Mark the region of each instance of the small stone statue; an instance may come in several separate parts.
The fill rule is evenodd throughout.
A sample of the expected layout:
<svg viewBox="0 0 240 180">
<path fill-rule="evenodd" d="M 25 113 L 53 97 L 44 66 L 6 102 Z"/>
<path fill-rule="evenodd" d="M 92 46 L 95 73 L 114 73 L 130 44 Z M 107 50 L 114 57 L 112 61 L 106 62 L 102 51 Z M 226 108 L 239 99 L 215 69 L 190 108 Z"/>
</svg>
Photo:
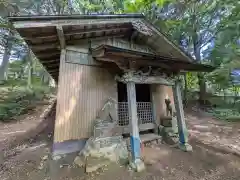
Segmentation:
<svg viewBox="0 0 240 180">
<path fill-rule="evenodd" d="M 171 101 L 168 96 L 168 94 L 165 99 L 166 111 L 166 115 L 169 116 L 169 115 L 172 116 L 172 108 Z"/>
</svg>

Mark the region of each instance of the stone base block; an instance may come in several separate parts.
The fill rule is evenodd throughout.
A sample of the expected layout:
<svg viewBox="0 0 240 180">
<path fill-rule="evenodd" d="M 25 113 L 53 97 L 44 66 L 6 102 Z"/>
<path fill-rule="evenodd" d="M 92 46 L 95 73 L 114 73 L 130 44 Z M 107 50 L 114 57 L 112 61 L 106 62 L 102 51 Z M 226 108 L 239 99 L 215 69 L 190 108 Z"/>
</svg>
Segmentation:
<svg viewBox="0 0 240 180">
<path fill-rule="evenodd" d="M 84 148 L 78 155 L 75 159 L 74 162 L 76 164 L 80 167 L 86 167 L 86 172 L 91 172 L 96 170 L 101 167 L 110 163 L 111 162 L 122 164 L 126 164 L 129 162 L 128 159 L 128 151 L 127 146 L 125 141 L 124 141 L 122 136 L 113 136 L 111 137 L 91 138 L 87 141 L 85 146 Z"/>
<path fill-rule="evenodd" d="M 136 172 L 140 172 L 145 170 L 145 166 L 144 162 L 140 159 L 136 160 L 134 161 L 136 162 L 131 162 L 130 165 L 130 167 L 136 171 Z"/>
<path fill-rule="evenodd" d="M 172 127 L 172 117 L 170 116 L 164 116 L 160 117 L 161 121 L 161 125 L 165 127 Z"/>
<path fill-rule="evenodd" d="M 192 146 L 190 144 L 186 143 L 185 144 L 179 143 L 179 148 L 184 151 L 187 152 L 189 152 L 193 151 Z"/>
<path fill-rule="evenodd" d="M 179 137 L 177 133 L 174 133 L 171 127 L 165 127 L 160 125 L 159 128 L 159 133 L 162 137 L 162 140 L 166 143 L 170 145 L 177 145 L 179 141 Z"/>
<path fill-rule="evenodd" d="M 86 163 L 86 160 L 84 156 L 76 156 L 75 160 L 74 158 L 74 163 L 80 167 L 85 167 Z"/>
</svg>

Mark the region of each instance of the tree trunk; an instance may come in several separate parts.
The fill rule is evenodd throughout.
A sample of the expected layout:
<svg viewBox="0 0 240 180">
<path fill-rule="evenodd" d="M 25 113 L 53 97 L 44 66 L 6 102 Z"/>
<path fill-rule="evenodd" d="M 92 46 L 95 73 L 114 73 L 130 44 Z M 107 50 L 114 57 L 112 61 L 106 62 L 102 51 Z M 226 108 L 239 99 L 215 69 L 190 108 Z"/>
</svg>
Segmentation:
<svg viewBox="0 0 240 180">
<path fill-rule="evenodd" d="M 73 14 L 74 10 L 73 9 L 72 0 L 68 0 L 68 9 L 70 14 Z"/>
<path fill-rule="evenodd" d="M 197 75 L 198 79 L 199 89 L 199 97 L 198 102 L 199 100 L 200 105 L 204 105 L 205 103 L 206 87 L 206 82 L 204 78 L 203 73 L 199 72 Z M 201 44 L 198 41 L 199 38 L 196 38 L 196 41 L 198 42 L 194 42 L 194 53 L 196 60 L 196 61 L 200 62 L 201 60 L 201 51 L 200 53 L 201 47 L 200 49 Z"/>
<path fill-rule="evenodd" d="M 234 82 L 233 84 L 232 87 L 233 85 L 234 94 L 234 98 L 233 107 L 235 107 L 238 97 L 238 90 L 237 92 L 238 88 L 235 86 Z"/>
<path fill-rule="evenodd" d="M 28 56 L 27 54 L 28 58 L 28 84 L 27 82 L 28 88 L 32 88 L 32 81 L 33 69 L 33 65 L 32 58 L 30 50 Z"/>
<path fill-rule="evenodd" d="M 199 89 L 199 101 L 200 105 L 205 105 L 205 102 L 206 98 L 205 100 L 206 92 L 206 82 L 202 73 L 198 73 L 197 75 L 198 79 Z"/>
<path fill-rule="evenodd" d="M 28 88 L 32 88 L 32 76 L 33 68 L 30 62 L 29 61 L 28 74 Z"/>
<path fill-rule="evenodd" d="M 47 70 L 43 70 L 42 75 L 42 76 L 41 80 L 42 84 L 49 84 L 49 74 L 45 71 Z"/>
<path fill-rule="evenodd" d="M 10 34 L 9 32 L 9 38 L 8 36 L 7 42 L 3 56 L 2 63 L 0 67 L 0 84 L 3 84 L 6 79 L 7 81 L 7 72 L 9 61 L 9 60 L 11 53 L 12 45 L 12 41 L 10 36 L 12 36 L 11 32 Z"/>
</svg>

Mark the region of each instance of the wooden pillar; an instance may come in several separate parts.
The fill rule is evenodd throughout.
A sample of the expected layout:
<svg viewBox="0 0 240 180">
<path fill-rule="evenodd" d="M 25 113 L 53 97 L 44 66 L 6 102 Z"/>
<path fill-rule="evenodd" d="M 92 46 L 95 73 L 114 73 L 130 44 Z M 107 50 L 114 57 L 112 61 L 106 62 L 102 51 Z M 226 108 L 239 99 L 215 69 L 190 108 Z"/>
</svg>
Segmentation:
<svg viewBox="0 0 240 180">
<path fill-rule="evenodd" d="M 178 80 L 177 80 L 173 88 L 174 101 L 175 105 L 176 112 L 177 118 L 178 129 L 179 137 L 179 145 L 180 149 L 184 150 L 185 151 L 191 151 L 192 149 L 192 148 L 188 143 L 188 134 L 186 125 L 184 116 L 184 112 L 183 107 L 181 93 L 180 85 L 180 81 Z"/>
<path fill-rule="evenodd" d="M 129 116 L 131 127 L 131 134 L 130 138 L 132 154 L 133 161 L 140 159 L 140 141 L 138 124 L 137 109 L 136 96 L 135 87 L 135 83 L 133 82 L 127 82 L 127 87 L 128 105 Z"/>
<path fill-rule="evenodd" d="M 132 159 L 130 164 L 137 172 L 144 170 L 145 168 L 144 164 L 141 160 L 141 153 L 140 142 L 139 131 L 138 122 L 137 109 L 136 96 L 135 83 L 131 81 L 129 81 L 126 83 L 127 87 L 128 105 L 129 118 L 131 127 L 131 131 L 130 138 L 131 149 Z"/>
</svg>

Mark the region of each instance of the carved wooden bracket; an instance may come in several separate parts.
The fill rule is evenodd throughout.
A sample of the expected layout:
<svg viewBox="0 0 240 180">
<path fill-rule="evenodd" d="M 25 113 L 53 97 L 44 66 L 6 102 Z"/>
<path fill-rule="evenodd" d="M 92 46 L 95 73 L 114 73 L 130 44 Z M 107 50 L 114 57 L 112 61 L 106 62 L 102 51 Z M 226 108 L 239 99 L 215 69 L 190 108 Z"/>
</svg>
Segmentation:
<svg viewBox="0 0 240 180">
<path fill-rule="evenodd" d="M 115 77 L 116 81 L 122 82 L 124 83 L 133 82 L 137 84 L 160 84 L 169 86 L 173 86 L 174 84 L 174 79 L 172 78 L 168 78 L 159 76 L 155 76 L 139 75 L 134 74 L 134 72 L 132 71 L 128 71 L 130 72 L 126 73 L 120 77 L 121 76 L 117 76 Z"/>
<path fill-rule="evenodd" d="M 141 33 L 148 36 L 152 36 L 153 34 L 152 30 L 145 24 L 140 20 L 136 21 L 133 21 L 132 24 L 135 29 Z"/>
</svg>

